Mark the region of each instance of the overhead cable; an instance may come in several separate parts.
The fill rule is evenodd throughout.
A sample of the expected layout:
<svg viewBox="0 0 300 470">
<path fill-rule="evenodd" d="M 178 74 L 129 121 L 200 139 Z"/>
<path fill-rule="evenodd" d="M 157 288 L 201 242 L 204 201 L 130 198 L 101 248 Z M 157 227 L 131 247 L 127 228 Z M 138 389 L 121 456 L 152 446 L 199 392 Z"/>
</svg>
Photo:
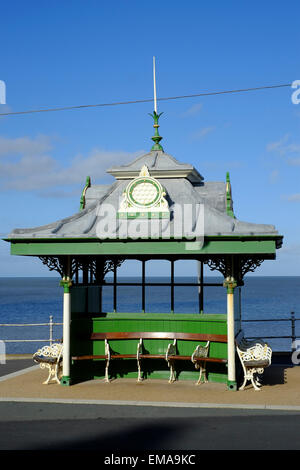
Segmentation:
<svg viewBox="0 0 300 470">
<path fill-rule="evenodd" d="M 90 104 L 69 106 L 53 108 L 35 109 L 29 110 L 0 113 L 0 116 L 6 116 L 28 114 L 47 112 L 51 112 L 69 110 L 88 108 L 99 107 L 104 107 L 124 105 L 152 102 L 153 98 L 147 99 L 115 102 L 94 104 Z M 183 99 L 208 96 L 227 94 L 240 93 L 254 91 L 287 87 L 291 87 L 291 83 L 287 84 L 283 84 L 264 86 L 248 88 L 241 89 L 227 90 L 207 92 L 198 93 L 194 94 L 177 96 L 157 98 L 157 101 L 163 101 Z"/>
</svg>

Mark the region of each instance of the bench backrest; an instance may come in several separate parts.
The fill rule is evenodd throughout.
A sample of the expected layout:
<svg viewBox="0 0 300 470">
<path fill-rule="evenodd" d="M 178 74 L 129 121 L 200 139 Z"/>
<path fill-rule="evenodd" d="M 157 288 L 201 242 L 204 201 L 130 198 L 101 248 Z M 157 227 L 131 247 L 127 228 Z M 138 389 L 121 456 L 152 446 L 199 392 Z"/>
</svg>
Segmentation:
<svg viewBox="0 0 300 470">
<path fill-rule="evenodd" d="M 178 353 L 184 355 L 191 355 L 199 344 L 205 345 L 206 341 L 210 341 L 210 353 L 216 357 L 226 357 L 227 351 L 227 335 L 193 333 L 171 332 L 148 331 L 144 332 L 126 332 L 106 332 L 92 333 L 90 338 L 93 344 L 93 350 L 94 354 L 103 354 L 104 346 L 104 340 L 108 340 L 114 350 L 124 354 L 135 354 L 138 340 L 142 339 L 145 350 L 153 354 L 165 354 L 168 344 L 176 339 Z"/>
<path fill-rule="evenodd" d="M 106 340 L 137 339 L 147 339 L 178 340 L 201 341 L 199 342 L 207 341 L 225 343 L 227 343 L 227 335 L 205 334 L 191 333 L 169 332 L 102 332 L 98 333 L 92 333 L 91 340 Z"/>
</svg>

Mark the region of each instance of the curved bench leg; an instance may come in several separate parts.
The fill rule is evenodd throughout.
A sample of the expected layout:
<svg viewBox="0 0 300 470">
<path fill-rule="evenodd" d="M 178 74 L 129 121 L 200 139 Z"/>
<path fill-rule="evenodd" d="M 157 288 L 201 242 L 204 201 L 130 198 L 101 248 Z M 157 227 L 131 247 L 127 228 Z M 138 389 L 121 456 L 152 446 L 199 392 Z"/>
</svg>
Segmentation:
<svg viewBox="0 0 300 470">
<path fill-rule="evenodd" d="M 108 367 L 109 369 L 109 359 L 107 359 L 106 362 L 105 372 L 105 376 L 104 381 L 107 383 L 111 382 L 109 380 Z"/>
<path fill-rule="evenodd" d="M 46 366 L 49 370 L 48 376 L 47 379 L 42 383 L 46 385 L 49 383 L 49 382 L 51 378 L 52 374 L 51 366 L 47 365 Z"/>
<path fill-rule="evenodd" d="M 201 381 L 202 375 L 202 368 L 200 364 L 199 367 L 200 371 L 198 381 L 197 380 L 196 385 L 198 385 L 202 383 Z"/>
<path fill-rule="evenodd" d="M 141 364 L 139 358 L 137 362 L 138 364 L 138 377 L 137 382 L 141 382 L 143 381 L 141 368 Z"/>
<path fill-rule="evenodd" d="M 137 346 L 137 359 L 138 373 L 138 377 L 137 382 L 139 383 L 143 381 L 141 367 L 141 362 L 140 355 L 142 352 L 142 339 L 140 339 Z"/>
<path fill-rule="evenodd" d="M 208 383 L 207 377 L 206 374 L 206 369 L 205 362 L 199 362 L 195 364 L 195 368 L 200 370 L 198 382 L 197 380 L 196 385 L 199 385 L 203 383 Z M 202 377 L 202 373 L 204 377 L 204 379 L 205 380 L 201 381 Z"/>
<path fill-rule="evenodd" d="M 60 380 L 62 375 L 62 365 L 60 362 L 56 364 L 55 369 L 55 379 L 58 384 L 60 384 Z"/>
<path fill-rule="evenodd" d="M 108 371 L 110 359 L 110 347 L 108 342 L 106 338 L 105 340 L 105 348 L 106 360 L 105 373 L 105 377 L 104 381 L 107 383 L 109 383 L 109 376 Z"/>
<path fill-rule="evenodd" d="M 260 378 L 257 373 L 255 374 L 253 374 L 253 379 L 256 386 L 255 389 L 257 390 L 261 390 L 262 384 L 260 381 Z"/>
<path fill-rule="evenodd" d="M 177 341 L 175 338 L 173 342 L 168 345 L 165 357 L 166 360 L 170 369 L 170 372 L 169 383 L 172 383 L 176 381 L 174 364 L 174 360 L 172 360 L 172 355 L 175 355 L 176 353 L 176 347 Z"/>
<path fill-rule="evenodd" d="M 41 368 L 45 368 L 46 366 L 49 370 L 49 373 L 47 378 L 43 383 L 43 384 L 48 385 L 52 377 L 57 383 L 61 383 L 60 382 L 57 377 L 56 369 L 56 365 L 52 364 L 41 364 Z"/>
<path fill-rule="evenodd" d="M 246 384 L 248 380 L 252 383 L 253 387 L 256 391 L 260 391 L 261 389 L 261 385 L 257 378 L 254 376 L 255 372 L 247 371 L 244 376 L 244 381 L 242 385 L 239 389 L 240 390 L 244 390 Z"/>
<path fill-rule="evenodd" d="M 261 381 L 260 383 L 260 378 L 256 376 L 255 378 L 254 376 L 254 380 L 257 386 L 261 387 L 262 385 Z"/>
<path fill-rule="evenodd" d="M 176 381 L 175 374 L 174 364 L 173 361 L 170 361 L 169 365 L 170 367 L 170 372 L 169 383 L 174 383 Z"/>
<path fill-rule="evenodd" d="M 244 378 L 244 380 L 242 385 L 241 386 L 240 388 L 239 386 L 239 390 L 244 390 L 245 387 L 247 382 L 249 379 L 245 373 Z"/>
<path fill-rule="evenodd" d="M 254 377 L 252 377 L 251 380 L 253 386 L 256 391 L 261 391 L 261 388 L 258 386 Z"/>
</svg>

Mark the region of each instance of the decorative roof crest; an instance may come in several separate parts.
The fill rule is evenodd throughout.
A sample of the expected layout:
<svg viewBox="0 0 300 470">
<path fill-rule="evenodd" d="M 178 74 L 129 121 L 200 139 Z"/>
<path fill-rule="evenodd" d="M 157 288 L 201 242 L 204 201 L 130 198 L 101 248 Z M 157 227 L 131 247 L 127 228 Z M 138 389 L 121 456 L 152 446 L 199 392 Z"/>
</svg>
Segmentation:
<svg viewBox="0 0 300 470">
<path fill-rule="evenodd" d="M 148 177 L 150 176 L 149 171 L 147 165 L 143 165 L 143 166 L 140 172 L 139 177 L 146 176 L 144 177 Z"/>
<path fill-rule="evenodd" d="M 139 174 L 139 176 L 131 180 L 123 193 L 117 216 L 120 218 L 140 218 L 149 219 L 154 218 L 158 219 L 171 217 L 167 200 L 165 199 L 166 193 L 160 182 L 156 179 L 150 176 L 149 170 L 147 166 L 143 165 Z"/>
</svg>

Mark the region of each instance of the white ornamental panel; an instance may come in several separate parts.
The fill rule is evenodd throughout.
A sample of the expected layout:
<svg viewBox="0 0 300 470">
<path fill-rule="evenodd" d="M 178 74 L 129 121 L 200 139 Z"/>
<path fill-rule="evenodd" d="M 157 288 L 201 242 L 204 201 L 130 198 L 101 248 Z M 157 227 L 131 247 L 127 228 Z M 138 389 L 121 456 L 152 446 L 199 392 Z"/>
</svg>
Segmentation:
<svg viewBox="0 0 300 470">
<path fill-rule="evenodd" d="M 123 194 L 123 198 L 119 208 L 118 215 L 119 218 L 135 218 L 139 217 L 144 218 L 169 218 L 169 209 L 168 204 L 165 198 L 166 194 L 164 189 L 159 181 L 151 177 L 148 169 L 146 165 L 144 165 L 141 170 L 139 176 L 131 181 L 127 186 Z"/>
</svg>

